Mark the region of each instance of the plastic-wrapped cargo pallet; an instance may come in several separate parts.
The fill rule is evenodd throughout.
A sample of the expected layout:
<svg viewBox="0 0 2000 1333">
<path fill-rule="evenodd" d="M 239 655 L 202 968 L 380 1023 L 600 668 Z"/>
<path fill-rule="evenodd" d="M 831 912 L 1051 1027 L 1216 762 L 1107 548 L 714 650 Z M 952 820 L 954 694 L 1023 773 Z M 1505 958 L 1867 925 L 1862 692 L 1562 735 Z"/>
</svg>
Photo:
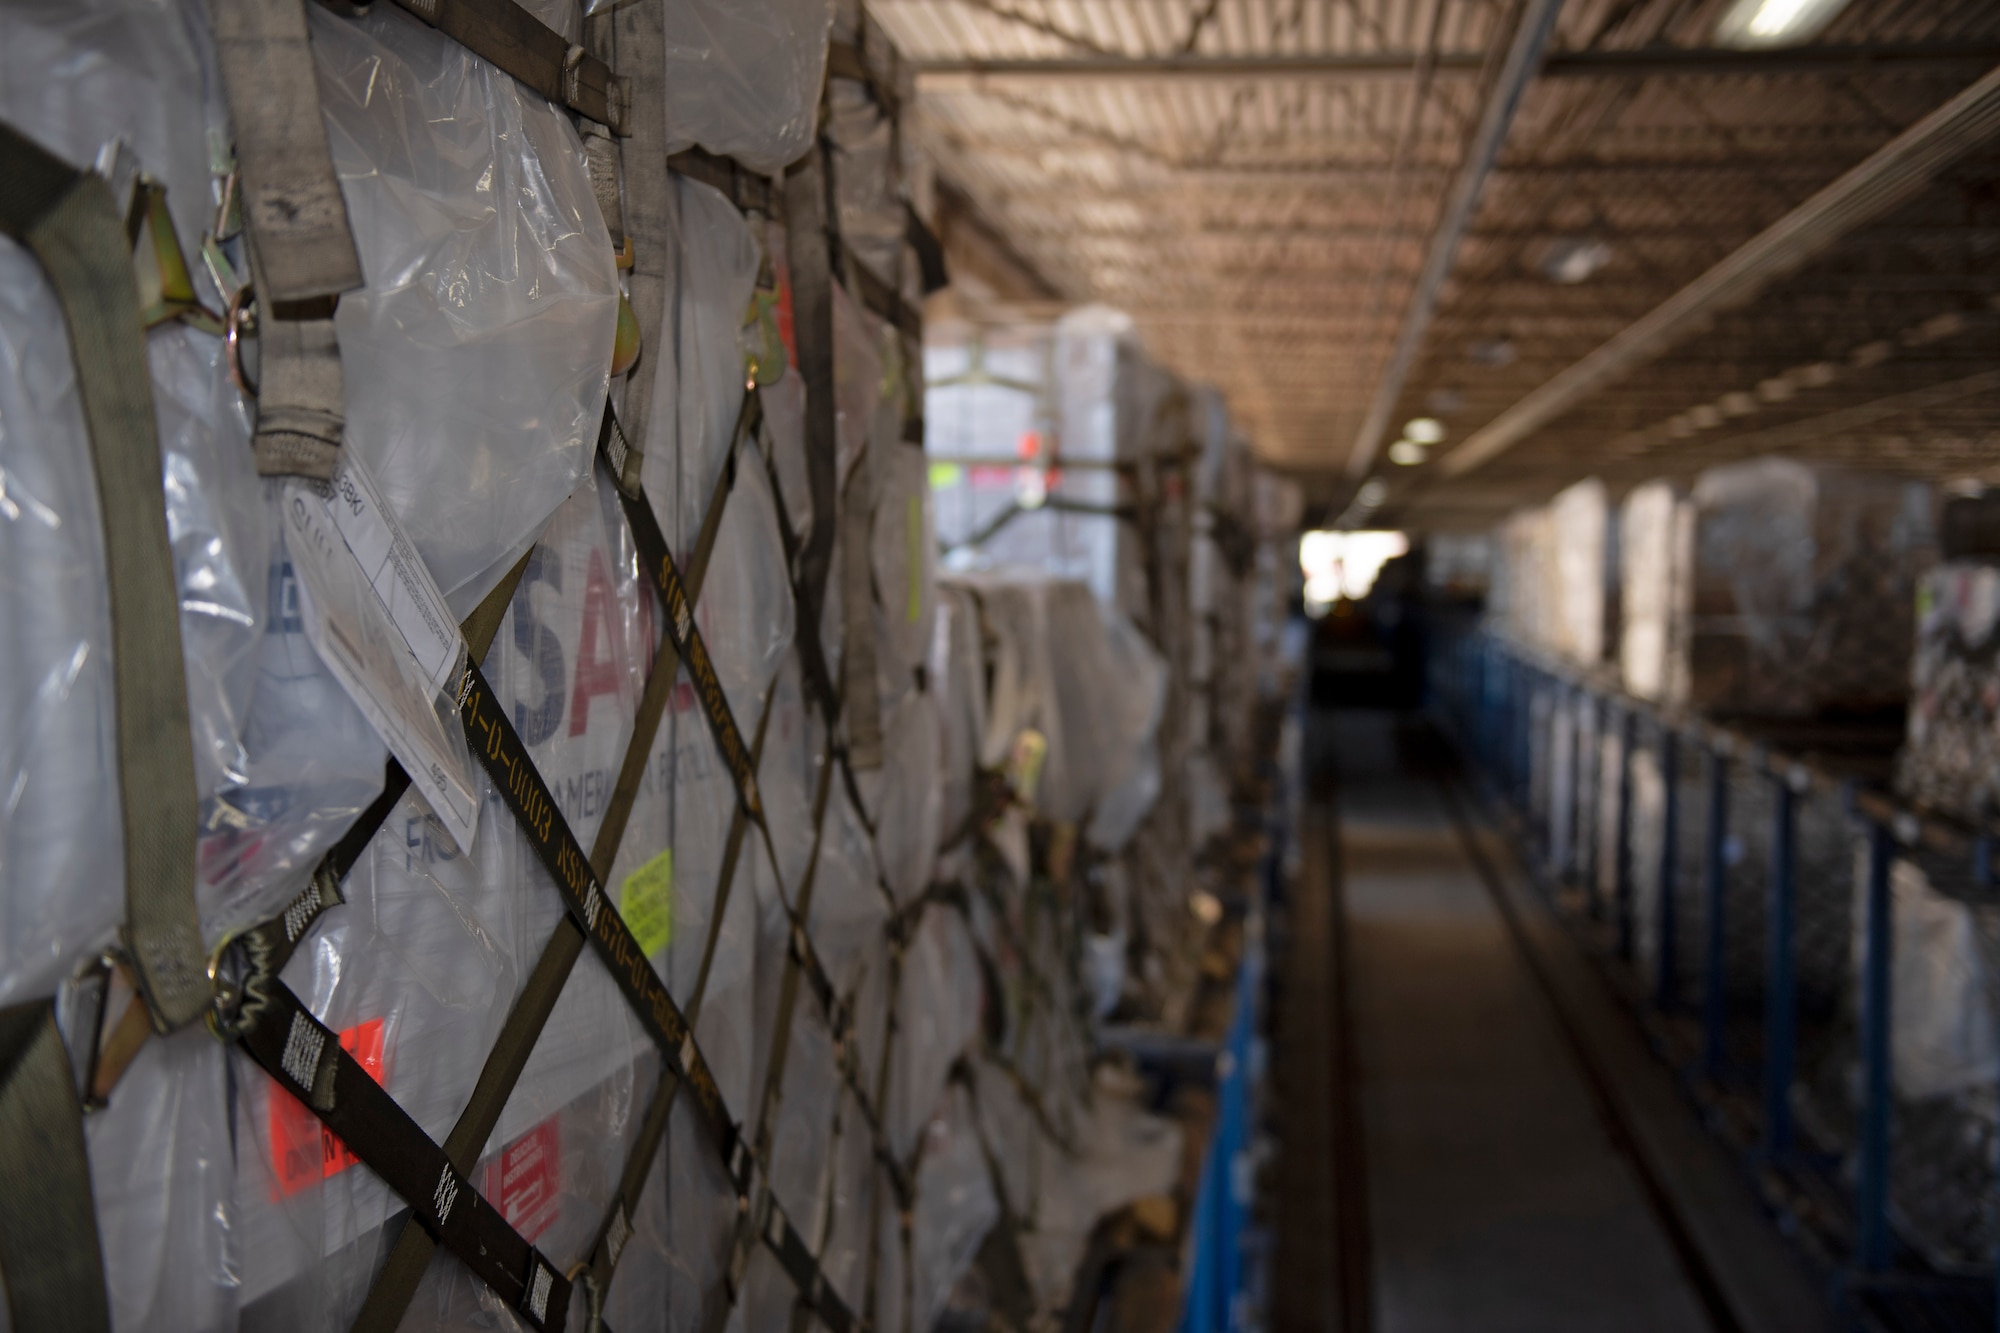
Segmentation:
<svg viewBox="0 0 2000 1333">
<path fill-rule="evenodd" d="M 1907 691 L 1917 579 L 1937 558 L 1933 494 L 1926 484 L 1773 457 L 1711 469 L 1699 477 L 1684 501 L 1664 482 L 1641 487 L 1627 500 L 1626 589 L 1631 601 L 1622 670 L 1636 693 L 1705 712 L 1795 718 L 1870 714 L 1899 706 Z"/>
<path fill-rule="evenodd" d="M 7 1326 L 139 1329 L 565 1327 L 599 1311 L 613 1328 L 775 1328 L 805 1309 L 824 1327 L 926 1328 L 1002 1208 L 984 1137 L 1034 1086 L 976 1077 L 970 1050 L 1082 1079 L 1071 975 L 1023 983 L 1056 921 L 998 922 L 929 891 L 949 810 L 938 767 L 953 742 L 938 619 L 925 460 L 908 442 L 922 268 L 910 243 L 896 58 L 867 18 L 814 3 L 539 5 L 530 31 L 508 6 L 463 5 L 448 36 L 415 5 L 350 17 L 287 0 L 103 1 L 0 13 L 0 150 L 23 189 L 0 242 L 0 464 L 11 479 L 0 525 L 12 634 L 0 659 L 0 740 L 11 798 L 0 818 L 0 1106 L 22 1131 L 0 1146 L 0 1264 Z M 1084 1130 L 1035 1124 L 1052 1237 L 1095 1218 L 1062 1164 Z M 836 208 L 760 174 L 826 151 L 839 156 Z M 981 1020 L 1008 988 L 1052 995 L 990 1042 Z M 307 114 L 263 123 L 274 86 Z M 823 149 L 812 132 L 833 34 Z"/>
<path fill-rule="evenodd" d="M 1584 667 L 1596 667 L 1617 644 L 1619 605 L 1617 578 L 1617 511 L 1611 504 L 1604 483 L 1592 477 L 1561 491 L 1548 505 L 1548 521 L 1552 529 L 1555 587 L 1554 646 L 1572 661 Z"/>
<path fill-rule="evenodd" d="M 1891 1074 L 1898 1102 L 1893 1131 L 1899 1169 L 1894 1202 L 1907 1234 L 1934 1262 L 1949 1268 L 1972 1268 L 2000 1237 L 1989 1204 L 1995 1182 L 1991 1147 L 1996 1133 L 1992 1086 L 2000 1071 L 2000 910 L 1959 861 L 1916 848 L 1900 848 L 1891 867 Z M 1907 732 L 1895 774 L 1898 792 L 1913 802 L 1979 827 L 1994 819 L 2000 760 L 1995 741 L 1993 643 L 2000 574 L 1988 555 L 1950 548 L 1954 535 L 1949 511 L 1944 524 L 1948 559 L 1923 573 L 1919 586 Z M 1866 858 L 1856 854 L 1854 922 L 1859 923 L 1867 874 Z M 1953 500 L 1953 506 L 1976 508 L 1991 501 Z"/>
<path fill-rule="evenodd" d="M 944 469 L 937 497 L 942 541 L 960 568 L 1029 568 L 1084 579 L 1101 599 L 1150 631 L 1158 585 L 1149 580 L 1147 542 L 1131 520 L 1136 506 L 1151 498 L 1167 503 L 1162 472 L 1171 468 L 1182 486 L 1184 453 L 1202 429 L 1189 423 L 1188 392 L 1140 348 L 1127 315 L 1100 306 L 1071 311 L 1051 327 L 971 337 L 928 350 L 927 422 L 935 422 L 929 452 Z"/>
<path fill-rule="evenodd" d="M 1548 506 L 1518 510 L 1507 518 L 1498 532 L 1498 549 L 1488 603 L 1488 619 L 1496 631 L 1514 642 L 1541 651 L 1553 650 L 1558 641 L 1558 592 L 1554 527 Z"/>
<path fill-rule="evenodd" d="M 1097 1212 L 1171 1186 L 1179 1133 L 1137 1109 L 1114 1061 L 1091 1074 L 1087 1057 L 1104 1031 L 1130 1025 L 1178 1033 L 1187 1019 L 1217 901 L 1200 868 L 1215 836 L 1237 827 L 1230 801 L 1250 746 L 1247 721 L 1259 690 L 1279 681 L 1279 628 L 1297 570 L 1287 547 L 1303 509 L 1296 488 L 1258 469 L 1215 392 L 1182 384 L 1149 360 L 1122 314 L 1086 308 L 1048 326 L 944 330 L 927 350 L 926 427 L 944 567 L 937 667 L 953 773 L 945 785 L 941 878 L 969 901 L 977 952 L 992 960 L 1006 998 L 968 1072 L 983 1131 L 999 1166 L 1000 1235 L 1017 1255 L 1038 1310 L 1058 1310 Z M 973 1327 L 998 1304 L 966 1288 L 954 1300 Z M 1081 975 L 1050 968 L 1065 955 L 1082 959 Z"/>
</svg>

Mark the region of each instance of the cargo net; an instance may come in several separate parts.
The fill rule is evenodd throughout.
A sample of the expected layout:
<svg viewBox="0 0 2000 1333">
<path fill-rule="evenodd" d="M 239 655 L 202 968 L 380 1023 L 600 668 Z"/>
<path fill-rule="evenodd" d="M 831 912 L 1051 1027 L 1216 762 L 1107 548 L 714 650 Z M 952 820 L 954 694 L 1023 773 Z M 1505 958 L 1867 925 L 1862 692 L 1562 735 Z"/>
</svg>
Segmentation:
<svg viewBox="0 0 2000 1333">
<path fill-rule="evenodd" d="M 372 483 L 309 488 L 252 475 L 236 364 L 208 310 L 245 293 L 231 163 L 216 164 L 222 203 L 196 269 L 164 274 L 153 336 L 186 624 L 243 623 L 239 639 L 188 638 L 195 685 L 256 676 L 254 710 L 192 701 L 228 756 L 202 767 L 201 903 L 220 1000 L 212 1029 L 151 1038 L 127 978 L 109 963 L 89 974 L 107 1021 L 84 1037 L 89 1150 L 111 1308 L 120 1326 L 286 1328 L 931 1329 L 972 1265 L 1027 1318 L 1058 1309 L 1098 1217 L 1179 1179 L 1179 1136 L 1094 1079 L 1091 1021 L 1122 999 L 1090 988 L 1089 942 L 1115 936 L 1137 960 L 1130 1003 L 1170 1020 L 1200 951 L 1184 873 L 1201 847 L 1162 800 L 1162 771 L 1109 760 L 1144 751 L 1168 698 L 1167 665 L 1074 583 L 1029 578 L 938 583 L 916 368 L 921 277 L 898 187 L 879 32 L 843 10 L 824 136 L 802 166 L 813 208 L 727 158 L 682 152 L 670 177 L 672 299 L 634 379 L 603 390 L 623 293 L 575 124 L 471 51 L 396 9 L 350 19 L 307 6 L 330 137 L 367 268 L 437 278 L 350 293 L 339 310 L 350 446 L 397 505 L 470 650 L 448 673 L 440 766 L 411 776 L 320 661 L 313 608 L 328 611 L 277 530 L 278 505 L 382 502 Z M 34 786 L 49 899 L 10 901 L 0 997 L 83 989 L 55 975 L 116 929 L 118 870 L 74 810 L 103 800 L 84 780 Z M 0 246 L 0 337 L 17 350 L 61 319 L 21 251 Z M 143 243 L 164 258 L 205 219 L 185 182 L 140 190 Z M 156 86 L 175 132 L 202 127 L 201 68 L 171 25 L 159 49 L 190 68 Z M 94 630 L 35 626 L 86 668 L 76 706 L 104 705 Z M 55 547 L 18 550 L 22 567 L 79 571 L 77 604 L 97 606 L 96 557 Z M 50 488 L 69 533 L 92 530 L 87 479 Z M 617 416 L 652 376 L 651 421 L 628 437 Z M 48 50 L 91 50 L 89 30 L 56 24 Z M 91 867 L 96 896 L 64 895 L 63 865 Z M 1033 687 L 1000 710 L 998 676 Z M 1121 800 L 1119 836 L 1088 833 Z"/>
</svg>

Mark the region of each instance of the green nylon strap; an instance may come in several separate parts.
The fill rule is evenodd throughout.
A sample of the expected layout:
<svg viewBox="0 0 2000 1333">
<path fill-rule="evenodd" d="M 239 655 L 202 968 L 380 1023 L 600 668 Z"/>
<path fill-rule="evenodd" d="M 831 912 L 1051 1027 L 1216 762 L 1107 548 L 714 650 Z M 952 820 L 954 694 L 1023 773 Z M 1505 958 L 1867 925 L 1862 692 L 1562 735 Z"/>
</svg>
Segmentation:
<svg viewBox="0 0 2000 1333">
<path fill-rule="evenodd" d="M 682 1081 L 664 1070 L 620 1179 L 620 1186 L 596 1232 L 589 1261 L 589 1281 L 597 1293 L 607 1292 L 631 1230 L 630 1218 L 647 1180 Z M 748 815 L 739 802 L 734 810 L 718 878 L 703 955 L 685 1012 L 691 1032 L 698 1025 L 712 963 L 720 942 L 721 925 L 730 900 L 748 824 Z M 753 741 L 753 757 L 760 760 L 776 690 L 768 692 Z"/>
<path fill-rule="evenodd" d="M 16 1330 L 62 1329 L 82 1333 L 109 1333 L 111 1323 L 79 1101 L 72 1068 L 55 1021 L 53 1001 L 42 1000 L 0 1010 L 0 1273 L 11 1327 Z"/>
<path fill-rule="evenodd" d="M 110 600 L 118 764 L 125 867 L 126 944 L 156 1029 L 173 1031 L 202 1017 L 210 1001 L 194 891 L 198 816 L 173 556 L 168 537 L 150 374 L 127 233 L 107 185 L 94 174 L 77 172 L 10 128 L 0 124 L 0 228 L 40 260 L 64 312 L 98 487 Z"/>
<path fill-rule="evenodd" d="M 769 1161 L 783 1071 L 790 1046 L 790 1032 L 802 978 L 802 949 L 796 946 L 789 952 L 783 977 L 757 1123 L 750 1136 L 755 1158 L 761 1163 Z M 799 888 L 797 904 L 787 904 L 795 942 L 806 942 L 802 923 L 809 920 L 826 809 L 831 788 L 831 763 L 821 764 L 813 805 L 814 842 L 811 857 Z M 740 1283 L 751 1250 L 764 1230 L 764 1220 L 754 1209 L 740 1217 L 732 1247 L 729 1280 L 733 1299 L 741 1290 Z M 725 1302 L 710 1310 L 703 1333 L 719 1333 L 727 1319 L 730 1303 Z"/>
</svg>

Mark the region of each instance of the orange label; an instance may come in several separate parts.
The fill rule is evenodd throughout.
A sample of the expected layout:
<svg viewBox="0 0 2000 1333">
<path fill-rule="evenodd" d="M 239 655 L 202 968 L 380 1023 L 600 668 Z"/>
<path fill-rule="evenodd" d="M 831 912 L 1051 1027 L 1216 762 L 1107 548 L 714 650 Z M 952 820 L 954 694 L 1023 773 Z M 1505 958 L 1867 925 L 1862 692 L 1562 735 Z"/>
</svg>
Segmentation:
<svg viewBox="0 0 2000 1333">
<path fill-rule="evenodd" d="M 310 1110 L 287 1091 L 277 1090 L 270 1098 L 269 1124 L 273 1173 L 278 1197 L 289 1197 L 360 1162 L 348 1147 L 313 1116 Z M 344 1030 L 338 1035 L 342 1049 L 359 1062 L 379 1085 L 384 1081 L 384 1020 L 378 1018 Z"/>
</svg>

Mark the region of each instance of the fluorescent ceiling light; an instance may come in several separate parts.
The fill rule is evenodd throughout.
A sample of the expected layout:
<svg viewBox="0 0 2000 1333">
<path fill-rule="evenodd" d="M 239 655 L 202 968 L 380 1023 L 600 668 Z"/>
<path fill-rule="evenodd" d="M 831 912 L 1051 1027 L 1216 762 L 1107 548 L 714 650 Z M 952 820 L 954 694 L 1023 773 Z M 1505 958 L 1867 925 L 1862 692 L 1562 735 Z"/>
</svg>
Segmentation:
<svg viewBox="0 0 2000 1333">
<path fill-rule="evenodd" d="M 1717 25 L 1714 39 L 1721 45 L 1742 48 L 1773 47 L 1803 42 L 1817 35 L 1845 8 L 1849 0 L 1736 0 Z"/>
<path fill-rule="evenodd" d="M 1421 445 L 1432 445 L 1442 441 L 1445 434 L 1443 424 L 1434 418 L 1420 417 L 1406 423 L 1404 435 L 1407 439 Z"/>
<path fill-rule="evenodd" d="M 1548 248 L 1541 269 L 1550 280 L 1562 285 L 1573 285 L 1586 281 L 1607 265 L 1613 257 L 1612 247 L 1600 240 L 1568 238 L 1555 242 Z"/>
<path fill-rule="evenodd" d="M 1391 462 L 1398 465 L 1407 466 L 1421 463 L 1425 457 L 1425 451 L 1422 445 L 1411 439 L 1400 439 L 1390 446 L 1387 456 Z"/>
</svg>

